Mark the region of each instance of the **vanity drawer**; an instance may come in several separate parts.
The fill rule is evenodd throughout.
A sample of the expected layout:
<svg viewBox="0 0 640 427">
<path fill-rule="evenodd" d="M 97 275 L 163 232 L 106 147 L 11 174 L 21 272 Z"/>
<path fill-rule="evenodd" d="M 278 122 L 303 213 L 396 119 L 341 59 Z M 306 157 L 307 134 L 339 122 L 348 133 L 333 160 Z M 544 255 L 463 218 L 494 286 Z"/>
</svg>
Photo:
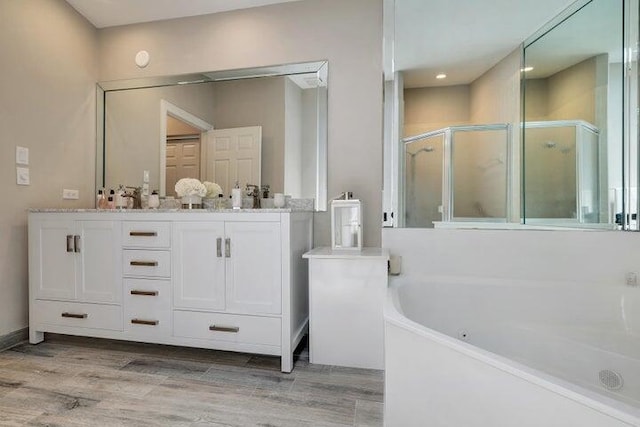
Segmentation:
<svg viewBox="0 0 640 427">
<path fill-rule="evenodd" d="M 171 315 L 170 280 L 146 279 L 124 279 L 124 286 L 125 293 L 124 298 L 124 330 L 128 333 L 141 336 L 170 336 L 171 328 Z"/>
<path fill-rule="evenodd" d="M 160 277 L 169 278 L 171 269 L 170 251 L 154 250 L 143 250 L 125 249 L 123 252 L 123 274 L 126 276 L 153 277 Z"/>
<path fill-rule="evenodd" d="M 122 330 L 122 311 L 121 306 L 54 301 L 35 300 L 33 304 L 34 316 L 36 324 L 47 324 L 51 325 L 112 330 Z"/>
<path fill-rule="evenodd" d="M 281 318 L 235 315 L 220 313 L 177 311 L 173 311 L 174 319 L 174 336 L 181 337 L 253 344 L 267 345 L 281 347 Z"/>
<path fill-rule="evenodd" d="M 147 221 L 141 222 L 123 221 L 122 226 L 122 233 L 123 231 L 122 242 L 123 246 L 128 247 L 163 248 L 169 248 L 171 243 L 171 222 L 155 222 Z"/>
</svg>

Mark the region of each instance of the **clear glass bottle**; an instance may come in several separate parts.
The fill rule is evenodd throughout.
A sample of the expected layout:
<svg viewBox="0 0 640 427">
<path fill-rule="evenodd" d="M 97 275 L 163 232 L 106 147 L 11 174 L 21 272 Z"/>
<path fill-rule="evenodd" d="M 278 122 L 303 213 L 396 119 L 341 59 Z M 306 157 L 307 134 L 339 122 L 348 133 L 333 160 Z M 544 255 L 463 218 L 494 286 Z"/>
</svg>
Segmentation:
<svg viewBox="0 0 640 427">
<path fill-rule="evenodd" d="M 215 200 L 214 209 L 219 210 L 225 209 L 226 207 L 226 201 L 223 195 L 221 194 L 219 194 L 217 198 Z"/>
<path fill-rule="evenodd" d="M 96 198 L 96 209 L 104 209 L 103 205 L 105 204 L 105 197 L 103 189 L 99 189 Z"/>
</svg>

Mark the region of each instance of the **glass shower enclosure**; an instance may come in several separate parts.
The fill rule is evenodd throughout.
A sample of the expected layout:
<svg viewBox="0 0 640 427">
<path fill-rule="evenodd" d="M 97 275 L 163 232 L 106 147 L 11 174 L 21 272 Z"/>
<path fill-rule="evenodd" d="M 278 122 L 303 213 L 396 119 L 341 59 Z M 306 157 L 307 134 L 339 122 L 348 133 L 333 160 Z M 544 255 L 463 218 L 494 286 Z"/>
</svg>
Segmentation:
<svg viewBox="0 0 640 427">
<path fill-rule="evenodd" d="M 591 124 L 580 120 L 540 121 L 526 122 L 523 130 L 524 166 L 523 216 L 525 224 L 536 224 L 569 226 L 573 224 L 585 224 L 607 222 L 607 218 L 601 218 L 599 134 L 599 130 Z M 601 212 L 606 216 L 609 212 Z"/>
<path fill-rule="evenodd" d="M 403 139 L 404 147 L 404 197 L 401 215 L 402 226 L 407 227 L 432 228 L 443 222 L 506 222 L 508 215 L 508 204 L 507 199 L 508 189 L 510 124 L 487 124 L 483 125 L 452 126 L 409 137 Z"/>
</svg>

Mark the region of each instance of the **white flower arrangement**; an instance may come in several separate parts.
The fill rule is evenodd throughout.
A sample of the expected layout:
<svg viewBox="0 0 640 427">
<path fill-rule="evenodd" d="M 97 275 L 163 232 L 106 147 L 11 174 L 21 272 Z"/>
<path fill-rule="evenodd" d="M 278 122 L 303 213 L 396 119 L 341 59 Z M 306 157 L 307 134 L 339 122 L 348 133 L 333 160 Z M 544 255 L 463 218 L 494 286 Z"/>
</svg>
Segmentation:
<svg viewBox="0 0 640 427">
<path fill-rule="evenodd" d="M 177 182 L 175 186 L 175 190 L 176 194 L 180 197 L 191 196 L 196 196 L 203 197 L 207 194 L 207 189 L 198 179 L 190 178 L 182 178 Z"/>
<path fill-rule="evenodd" d="M 223 192 L 221 186 L 216 183 L 207 181 L 204 181 L 203 184 L 206 188 L 206 193 L 205 197 L 218 197 L 218 195 L 223 194 Z"/>
</svg>

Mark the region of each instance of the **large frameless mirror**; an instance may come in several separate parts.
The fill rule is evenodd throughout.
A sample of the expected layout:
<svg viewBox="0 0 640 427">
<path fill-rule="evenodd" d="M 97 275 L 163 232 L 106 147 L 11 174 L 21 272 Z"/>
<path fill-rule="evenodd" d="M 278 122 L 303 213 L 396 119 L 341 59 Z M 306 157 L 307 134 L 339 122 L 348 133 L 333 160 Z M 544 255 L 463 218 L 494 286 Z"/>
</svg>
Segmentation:
<svg viewBox="0 0 640 427">
<path fill-rule="evenodd" d="M 243 187 L 247 184 L 268 185 L 272 193 L 283 193 L 296 198 L 315 199 L 315 210 L 327 210 L 327 91 L 328 62 L 323 61 L 277 66 L 99 83 L 97 188 L 114 188 L 119 185 L 140 186 L 144 179 L 149 181 L 149 190 L 157 190 L 161 196 L 173 196 L 174 183 L 181 178 L 189 177 L 218 183 L 227 197 L 236 181 Z"/>
<path fill-rule="evenodd" d="M 615 228 L 620 227 L 626 190 L 623 184 L 623 163 L 625 75 L 624 22 L 625 6 L 623 1 L 593 0 L 578 4 L 525 44 L 523 58 L 523 119 L 522 132 L 523 174 L 522 215 L 524 224 L 553 226 Z"/>
<path fill-rule="evenodd" d="M 385 64 L 385 141 L 384 226 L 440 228 L 544 228 L 637 229 L 638 191 L 637 117 L 638 99 L 637 77 L 638 0 L 598 0 L 519 2 L 503 6 L 500 11 L 466 2 L 467 13 L 478 21 L 473 23 L 446 23 L 450 36 L 445 41 L 438 37 L 443 29 L 437 18 L 448 16 L 456 6 L 444 0 L 425 3 L 418 0 L 385 1 L 386 33 L 388 60 Z M 497 19 L 514 24 L 508 27 L 488 25 Z M 473 33 L 473 41 L 456 35 L 465 31 Z M 428 18 L 432 25 L 421 25 Z"/>
</svg>

